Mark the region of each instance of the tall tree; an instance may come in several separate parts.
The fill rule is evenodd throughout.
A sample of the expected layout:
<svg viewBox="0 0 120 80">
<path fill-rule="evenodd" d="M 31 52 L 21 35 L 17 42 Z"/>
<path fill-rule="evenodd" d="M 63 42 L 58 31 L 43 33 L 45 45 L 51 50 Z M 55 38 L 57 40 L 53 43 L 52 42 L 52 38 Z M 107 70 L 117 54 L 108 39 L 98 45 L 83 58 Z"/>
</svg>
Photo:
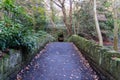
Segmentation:
<svg viewBox="0 0 120 80">
<path fill-rule="evenodd" d="M 31 18 L 33 23 L 33 28 L 37 31 L 40 29 L 44 29 L 44 27 L 46 23 L 45 24 L 46 20 L 45 22 L 46 18 L 45 9 L 44 7 L 43 0 L 16 0 L 16 2 L 19 6 L 20 5 L 25 8 L 26 12 L 31 16 L 29 17 L 33 17 Z"/>
<path fill-rule="evenodd" d="M 56 25 L 55 22 L 55 9 L 54 11 L 55 8 L 53 4 L 53 0 L 50 0 L 50 9 L 51 11 L 50 20 L 54 28 L 54 32 L 55 30 Z"/>
<path fill-rule="evenodd" d="M 51 23 L 53 28 L 53 33 L 56 29 L 56 23 L 55 25 L 56 19 L 56 14 L 55 14 L 57 10 L 56 9 L 54 5 L 53 0 L 49 0 L 49 3 L 48 1 L 44 1 L 46 11 L 46 15 Z"/>
<path fill-rule="evenodd" d="M 103 40 L 101 32 L 99 25 L 98 18 L 97 17 L 97 13 L 96 6 L 97 8 L 96 1 L 97 0 L 94 0 L 94 16 L 95 20 L 96 30 L 98 35 L 99 43 L 100 46 L 103 46 Z"/>
<path fill-rule="evenodd" d="M 72 15 L 73 1 L 72 0 L 66 1 L 68 0 L 53 0 L 54 3 L 60 8 L 61 8 L 63 15 L 63 20 L 65 24 L 68 34 L 68 35 L 72 35 L 73 31 L 72 30 Z M 67 1 L 69 4 L 69 12 L 67 16 L 67 11 L 65 5 Z"/>
<path fill-rule="evenodd" d="M 118 17 L 117 12 L 118 14 L 117 6 L 118 2 L 117 4 L 118 1 L 117 0 L 113 0 L 113 12 L 114 24 L 114 50 L 118 51 L 118 26 L 119 28 L 118 21 Z"/>
<path fill-rule="evenodd" d="M 74 20 L 73 18 L 74 26 L 74 34 L 78 34 L 79 32 L 79 23 L 78 18 L 79 20 L 79 15 L 80 7 L 79 9 L 80 5 L 80 1 L 78 0 L 73 0 L 74 4 L 74 9 L 73 7 L 74 13 Z"/>
</svg>

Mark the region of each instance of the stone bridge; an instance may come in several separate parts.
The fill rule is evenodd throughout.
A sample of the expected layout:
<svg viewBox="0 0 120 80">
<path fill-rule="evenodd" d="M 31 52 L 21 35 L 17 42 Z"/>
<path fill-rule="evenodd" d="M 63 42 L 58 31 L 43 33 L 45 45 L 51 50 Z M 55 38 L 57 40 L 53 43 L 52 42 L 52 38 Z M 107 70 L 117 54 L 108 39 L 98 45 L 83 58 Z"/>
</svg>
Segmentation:
<svg viewBox="0 0 120 80">
<path fill-rule="evenodd" d="M 85 39 L 76 35 L 74 35 L 68 39 L 68 42 L 50 42 L 54 40 L 47 39 L 45 38 L 46 41 L 43 43 L 38 42 L 38 47 L 33 52 L 26 55 L 24 54 L 19 50 L 10 50 L 10 54 L 5 56 L 4 58 L 0 59 L 0 80 L 120 80 L 120 62 L 119 60 L 120 54 L 112 50 L 112 51 L 106 48 L 99 46 L 95 43 Z M 43 45 L 44 47 L 46 43 L 48 43 L 44 48 L 43 50 Z"/>
</svg>

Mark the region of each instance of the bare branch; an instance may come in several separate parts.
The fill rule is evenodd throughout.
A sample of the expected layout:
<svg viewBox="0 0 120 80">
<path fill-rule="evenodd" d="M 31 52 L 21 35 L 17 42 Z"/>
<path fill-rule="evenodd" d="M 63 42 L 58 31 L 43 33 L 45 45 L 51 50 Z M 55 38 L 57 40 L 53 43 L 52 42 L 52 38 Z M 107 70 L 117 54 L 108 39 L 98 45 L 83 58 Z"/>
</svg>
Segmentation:
<svg viewBox="0 0 120 80">
<path fill-rule="evenodd" d="M 48 3 L 44 1 L 44 3 L 46 6 L 47 7 L 51 7 L 47 4 Z"/>
<path fill-rule="evenodd" d="M 72 0 L 69 0 L 70 5 L 69 16 L 70 20 L 69 18 L 70 25 L 72 25 Z"/>
<path fill-rule="evenodd" d="M 65 2 L 65 0 L 63 0 L 62 3 L 63 5 Z"/>
<path fill-rule="evenodd" d="M 56 2 L 54 1 L 53 1 L 58 7 L 62 8 L 62 6 Z"/>
<path fill-rule="evenodd" d="M 60 4 L 62 4 L 61 0 L 58 0 Z"/>
</svg>

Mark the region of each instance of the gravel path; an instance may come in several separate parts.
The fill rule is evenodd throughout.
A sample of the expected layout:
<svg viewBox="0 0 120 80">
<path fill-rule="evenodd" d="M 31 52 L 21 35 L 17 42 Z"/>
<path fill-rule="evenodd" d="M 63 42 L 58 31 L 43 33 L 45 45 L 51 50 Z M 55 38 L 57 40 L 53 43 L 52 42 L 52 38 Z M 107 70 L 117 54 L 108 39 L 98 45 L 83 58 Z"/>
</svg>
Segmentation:
<svg viewBox="0 0 120 80">
<path fill-rule="evenodd" d="M 53 42 L 55 43 L 51 43 L 46 46 L 44 50 L 43 50 L 37 55 L 35 57 L 30 63 L 29 65 L 24 68 L 26 69 L 21 70 L 21 71 L 17 76 L 17 80 L 98 80 L 98 78 L 96 74 L 91 68 L 89 65 L 89 63 L 84 58 L 82 55 L 74 45 L 75 44 L 64 42 Z"/>
</svg>

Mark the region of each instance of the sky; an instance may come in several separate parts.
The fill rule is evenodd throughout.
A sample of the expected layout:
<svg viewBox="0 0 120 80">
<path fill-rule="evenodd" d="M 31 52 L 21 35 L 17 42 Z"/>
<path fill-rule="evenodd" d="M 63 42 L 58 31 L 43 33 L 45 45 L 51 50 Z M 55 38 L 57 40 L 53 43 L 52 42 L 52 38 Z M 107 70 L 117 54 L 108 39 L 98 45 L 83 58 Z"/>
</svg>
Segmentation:
<svg viewBox="0 0 120 80">
<path fill-rule="evenodd" d="M 61 16 L 62 16 L 62 13 L 61 8 L 54 4 L 55 5 L 53 5 L 55 9 L 58 13 L 55 14 Z M 65 3 L 66 11 L 69 11 L 69 0 L 65 0 Z M 46 7 L 49 13 L 50 13 L 50 8 L 49 1 L 51 0 L 45 0 L 47 5 L 47 7 Z M 74 1 L 79 1 L 80 2 L 85 0 L 76 0 Z M 57 3 L 57 0 L 53 0 L 56 1 Z M 49 7 L 48 8 L 48 6 L 49 6 Z"/>
</svg>

